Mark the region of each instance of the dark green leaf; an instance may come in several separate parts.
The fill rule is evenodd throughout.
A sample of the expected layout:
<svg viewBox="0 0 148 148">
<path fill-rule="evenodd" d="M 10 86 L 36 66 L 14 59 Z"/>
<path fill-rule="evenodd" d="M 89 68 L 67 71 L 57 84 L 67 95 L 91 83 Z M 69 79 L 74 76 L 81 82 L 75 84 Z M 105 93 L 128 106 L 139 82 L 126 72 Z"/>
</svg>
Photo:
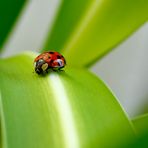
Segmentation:
<svg viewBox="0 0 148 148">
<path fill-rule="evenodd" d="M 135 128 L 138 134 L 141 134 L 146 132 L 147 134 L 148 132 L 148 114 L 146 114 L 141 116 L 140 116 L 134 119 L 132 120 L 134 121 L 132 121 Z"/>
<path fill-rule="evenodd" d="M 19 14 L 26 1 L 24 0 L 1 0 L 0 3 L 0 49 L 2 49 L 2 46 L 4 42 L 6 39 L 6 38 L 10 32 Z"/>
</svg>

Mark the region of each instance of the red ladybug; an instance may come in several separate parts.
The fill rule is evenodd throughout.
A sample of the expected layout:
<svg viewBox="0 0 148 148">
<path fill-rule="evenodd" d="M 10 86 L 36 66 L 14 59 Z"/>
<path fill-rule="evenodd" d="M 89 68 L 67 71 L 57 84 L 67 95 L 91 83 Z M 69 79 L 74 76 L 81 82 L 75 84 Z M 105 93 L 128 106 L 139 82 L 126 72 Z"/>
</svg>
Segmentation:
<svg viewBox="0 0 148 148">
<path fill-rule="evenodd" d="M 35 70 L 37 74 L 43 74 L 49 71 L 47 70 L 50 69 L 51 69 L 55 71 L 61 70 L 66 64 L 65 58 L 59 53 L 57 52 L 51 51 L 47 51 L 49 52 L 45 52 L 36 57 L 34 61 L 35 66 Z"/>
</svg>

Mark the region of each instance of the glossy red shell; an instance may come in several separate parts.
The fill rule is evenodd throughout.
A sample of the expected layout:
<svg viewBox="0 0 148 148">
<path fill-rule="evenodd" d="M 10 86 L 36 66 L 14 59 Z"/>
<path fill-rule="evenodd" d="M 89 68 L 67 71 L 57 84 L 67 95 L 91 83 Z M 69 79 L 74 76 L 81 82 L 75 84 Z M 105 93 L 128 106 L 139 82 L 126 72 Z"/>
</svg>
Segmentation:
<svg viewBox="0 0 148 148">
<path fill-rule="evenodd" d="M 47 51 L 49 52 L 45 52 L 41 54 L 35 58 L 34 62 L 36 62 L 41 59 L 43 59 L 49 66 L 50 67 L 59 67 L 59 62 L 58 64 L 57 59 L 61 59 L 60 60 L 62 63 L 63 67 L 64 67 L 66 63 L 65 59 L 60 53 L 52 51 Z"/>
</svg>

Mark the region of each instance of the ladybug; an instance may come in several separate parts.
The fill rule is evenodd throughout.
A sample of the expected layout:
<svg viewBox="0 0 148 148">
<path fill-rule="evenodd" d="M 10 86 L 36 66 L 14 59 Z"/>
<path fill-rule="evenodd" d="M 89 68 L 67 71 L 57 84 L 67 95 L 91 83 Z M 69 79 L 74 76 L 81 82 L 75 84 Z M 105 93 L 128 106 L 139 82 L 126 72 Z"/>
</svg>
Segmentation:
<svg viewBox="0 0 148 148">
<path fill-rule="evenodd" d="M 43 74 L 48 72 L 48 69 L 53 69 L 51 70 L 57 71 L 61 70 L 66 64 L 65 58 L 59 53 L 57 52 L 51 51 L 47 51 L 49 52 L 45 52 L 36 57 L 34 61 L 35 71 L 38 74 Z"/>
</svg>

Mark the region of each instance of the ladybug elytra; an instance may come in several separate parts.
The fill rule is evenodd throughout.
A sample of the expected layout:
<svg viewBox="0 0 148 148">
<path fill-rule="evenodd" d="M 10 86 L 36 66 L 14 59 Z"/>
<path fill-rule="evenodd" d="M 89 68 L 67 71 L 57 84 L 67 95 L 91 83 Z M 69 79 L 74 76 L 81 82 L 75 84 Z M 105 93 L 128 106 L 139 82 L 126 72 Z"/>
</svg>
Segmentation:
<svg viewBox="0 0 148 148">
<path fill-rule="evenodd" d="M 37 74 L 45 74 L 43 73 L 48 72 L 48 69 L 51 69 L 55 71 L 60 70 L 66 65 L 66 63 L 65 59 L 60 53 L 52 51 L 47 51 L 49 52 L 45 52 L 36 57 L 34 61 L 35 66 L 35 70 Z"/>
</svg>

